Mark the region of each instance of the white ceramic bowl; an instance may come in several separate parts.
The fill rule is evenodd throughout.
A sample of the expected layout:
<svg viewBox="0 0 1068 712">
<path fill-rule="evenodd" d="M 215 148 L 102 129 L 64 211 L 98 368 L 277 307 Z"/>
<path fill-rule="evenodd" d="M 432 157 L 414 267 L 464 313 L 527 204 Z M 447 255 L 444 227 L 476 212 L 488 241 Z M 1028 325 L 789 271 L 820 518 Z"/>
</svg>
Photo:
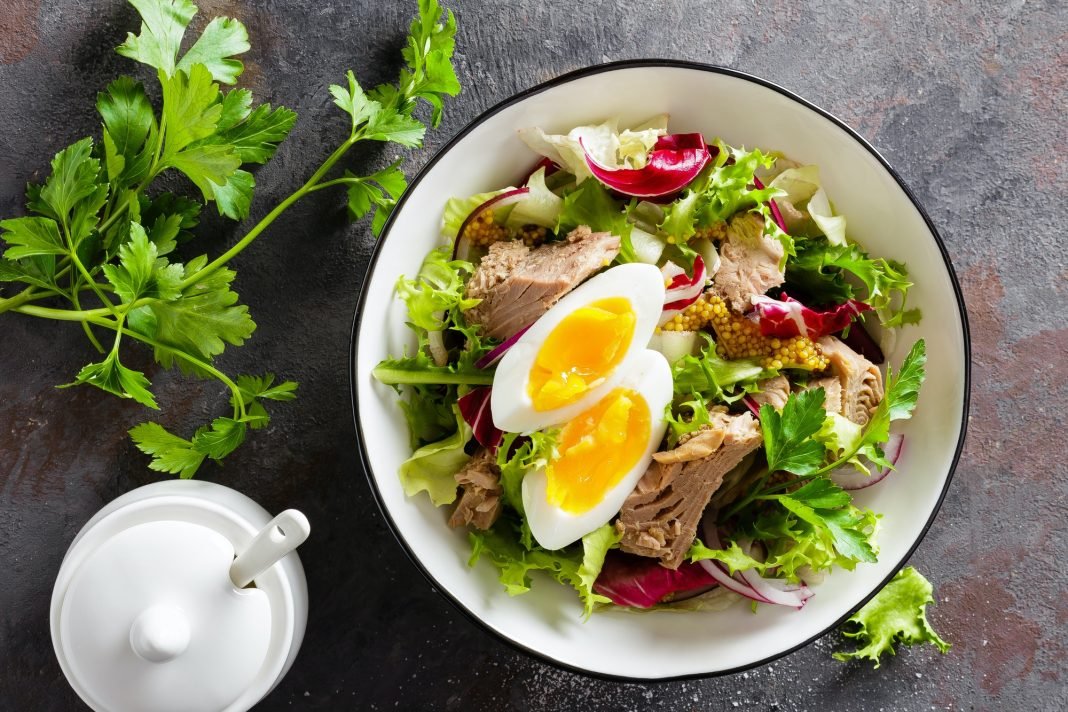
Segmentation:
<svg viewBox="0 0 1068 712">
<path fill-rule="evenodd" d="M 801 647 L 836 626 L 868 600 L 906 561 L 932 522 L 947 489 L 964 440 L 970 364 L 966 318 L 960 291 L 943 245 L 932 224 L 898 176 L 867 142 L 831 115 L 776 85 L 735 71 L 703 65 L 656 60 L 607 64 L 568 74 L 521 93 L 484 113 L 444 147 L 417 177 L 397 207 L 371 259 L 353 328 L 353 402 L 363 463 L 378 503 L 402 547 L 434 585 L 473 619 L 520 648 L 564 667 L 613 678 L 647 680 L 721 674 L 759 665 Z M 447 509 L 435 510 L 427 497 L 405 498 L 396 471 L 410 451 L 405 422 L 393 391 L 372 380 L 375 363 L 412 343 L 402 307 L 392 292 L 399 274 L 415 275 L 425 253 L 440 243 L 439 226 L 445 200 L 516 183 L 537 159 L 517 137 L 516 129 L 535 125 L 555 133 L 617 115 L 623 126 L 661 112 L 671 114 L 670 130 L 722 137 L 728 144 L 779 150 L 799 162 L 817 164 L 829 195 L 848 220 L 851 236 L 873 254 L 906 261 L 915 284 L 909 302 L 923 309 L 922 325 L 907 328 L 886 355 L 897 365 L 915 338 L 924 337 L 929 355 L 928 374 L 914 419 L 894 426 L 906 435 L 906 450 L 897 470 L 885 482 L 857 493 L 856 502 L 885 514 L 879 534 L 880 562 L 827 576 L 803 611 L 762 605 L 755 615 L 744 605 L 708 612 L 597 613 L 583 624 L 575 592 L 537 574 L 531 592 L 512 598 L 506 595 L 488 561 L 469 569 L 467 536 L 446 526 Z"/>
</svg>

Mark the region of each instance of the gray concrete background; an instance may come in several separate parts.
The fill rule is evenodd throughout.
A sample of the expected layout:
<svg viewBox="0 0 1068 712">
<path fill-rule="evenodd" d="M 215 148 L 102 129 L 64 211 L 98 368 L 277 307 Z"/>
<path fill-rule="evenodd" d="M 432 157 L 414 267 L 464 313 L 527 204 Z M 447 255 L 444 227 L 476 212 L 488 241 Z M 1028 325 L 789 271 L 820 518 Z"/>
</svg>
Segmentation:
<svg viewBox="0 0 1068 712">
<path fill-rule="evenodd" d="M 876 670 L 830 659 L 842 640 L 835 633 L 776 663 L 733 677 L 657 685 L 612 684 L 561 671 L 527 658 L 474 627 L 439 597 L 404 558 L 376 511 L 355 455 L 347 386 L 348 337 L 353 307 L 372 244 L 366 225 L 347 226 L 340 196 L 318 194 L 279 219 L 267 237 L 237 258 L 237 287 L 260 327 L 248 346 L 228 351 L 221 363 L 229 373 L 271 371 L 301 381 L 301 396 L 221 467 L 208 467 L 201 476 L 235 486 L 273 510 L 297 506 L 313 521 L 314 535 L 302 550 L 313 598 L 308 635 L 295 667 L 260 709 L 788 710 L 1066 709 L 1065 498 L 1066 289 L 1068 11 L 1057 2 L 655 2 L 468 0 L 450 3 L 459 15 L 458 64 L 465 93 L 447 106 L 445 123 L 407 163 L 412 172 L 471 118 L 509 94 L 572 69 L 615 58 L 672 57 L 723 64 L 774 80 L 843 118 L 881 150 L 918 195 L 944 236 L 964 289 L 972 321 L 975 379 L 968 445 L 942 512 L 912 560 L 937 586 L 932 621 L 955 646 L 945 657 L 928 648 L 905 651 Z M 124 434 L 146 412 L 89 388 L 55 390 L 93 356 L 79 328 L 6 314 L 0 317 L 0 708 L 14 710 L 80 709 L 53 659 L 46 617 L 52 582 L 66 547 L 82 524 L 109 499 L 155 478 Z M 412 3 L 328 0 L 204 1 L 201 17 L 231 13 L 249 25 L 253 46 L 244 80 L 264 100 L 286 104 L 301 114 L 296 130 L 270 166 L 259 172 L 254 219 L 291 191 L 336 144 L 344 126 L 325 90 L 351 66 L 366 85 L 393 78 Z M 134 12 L 120 0 L 2 0 L 0 14 L 0 216 L 20 213 L 23 187 L 60 147 L 97 131 L 94 94 L 119 73 L 144 73 L 111 50 L 135 24 Z M 169 425 L 187 429 L 217 412 L 224 395 L 216 388 L 157 371 L 145 355 L 128 357 L 152 376 Z M 210 220 L 193 248 L 216 254 L 234 239 L 237 228 Z M 358 172 L 380 165 L 394 153 L 371 148 L 355 154 L 349 166 Z"/>
</svg>

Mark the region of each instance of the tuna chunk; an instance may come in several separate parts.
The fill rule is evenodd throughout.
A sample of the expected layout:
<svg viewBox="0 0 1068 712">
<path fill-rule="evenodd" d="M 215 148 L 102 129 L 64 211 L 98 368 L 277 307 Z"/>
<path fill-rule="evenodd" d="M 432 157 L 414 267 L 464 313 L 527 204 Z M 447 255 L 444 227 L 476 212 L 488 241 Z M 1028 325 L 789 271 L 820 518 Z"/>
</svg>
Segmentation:
<svg viewBox="0 0 1068 712">
<path fill-rule="evenodd" d="M 780 375 L 759 382 L 760 392 L 751 395 L 752 400 L 756 402 L 758 406 L 768 404 L 777 410 L 781 410 L 785 405 L 790 394 L 790 383 L 786 377 Z"/>
<path fill-rule="evenodd" d="M 712 495 L 720 486 L 726 474 L 762 443 L 761 431 L 755 419 L 747 413 L 733 417 L 721 409 L 713 414 L 713 422 L 692 435 L 673 450 L 655 453 L 653 462 L 636 487 L 623 504 L 616 528 L 622 534 L 621 549 L 626 552 L 659 559 L 662 566 L 674 569 L 680 565 L 695 537 L 699 520 Z"/>
<path fill-rule="evenodd" d="M 835 336 L 826 336 L 819 339 L 818 343 L 830 363 L 830 370 L 841 386 L 841 405 L 837 410 L 848 419 L 862 426 L 868 423 L 874 410 L 882 399 L 884 394 L 881 371 L 872 362 L 857 353 Z"/>
<path fill-rule="evenodd" d="M 785 252 L 780 242 L 763 234 L 763 218 L 757 214 L 746 212 L 731 219 L 727 232 L 727 239 L 720 247 L 720 266 L 714 277 L 715 287 L 729 302 L 736 312 L 747 312 L 751 307 L 751 296 L 766 294 L 769 289 L 783 284 L 785 276 L 780 264 Z"/>
<path fill-rule="evenodd" d="M 496 521 L 502 511 L 501 490 L 499 479 L 500 471 L 492 454 L 483 449 L 478 452 L 455 476 L 457 483 L 462 489 L 462 495 L 449 520 L 449 526 L 456 527 L 466 525 L 482 530 L 489 529 Z"/>
<path fill-rule="evenodd" d="M 842 382 L 836 377 L 832 376 L 813 380 L 809 382 L 807 387 L 810 389 L 823 388 L 825 393 L 824 409 L 829 413 L 835 413 L 842 414 Z"/>
<path fill-rule="evenodd" d="M 506 339 L 535 321 L 567 293 L 595 272 L 607 266 L 620 251 L 620 237 L 607 233 L 593 233 L 587 226 L 580 226 L 570 233 L 564 241 L 549 243 L 531 250 L 521 243 L 513 241 L 495 243 L 468 283 L 466 297 L 482 299 L 481 303 L 464 313 L 469 324 L 481 324 L 484 334 L 499 339 Z"/>
</svg>

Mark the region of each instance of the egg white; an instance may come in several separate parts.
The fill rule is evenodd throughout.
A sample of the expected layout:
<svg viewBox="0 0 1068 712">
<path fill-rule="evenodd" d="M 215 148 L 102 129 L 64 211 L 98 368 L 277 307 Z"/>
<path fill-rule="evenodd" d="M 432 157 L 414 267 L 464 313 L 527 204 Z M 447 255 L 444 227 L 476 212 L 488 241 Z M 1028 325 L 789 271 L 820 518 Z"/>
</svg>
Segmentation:
<svg viewBox="0 0 1068 712">
<path fill-rule="evenodd" d="M 633 389 L 645 399 L 650 413 L 650 430 L 643 455 L 615 486 L 605 492 L 601 501 L 589 510 L 580 514 L 572 514 L 548 502 L 547 493 L 547 476 L 544 469 L 527 474 L 522 483 L 522 497 L 526 519 L 535 540 L 545 549 L 555 550 L 572 543 L 611 520 L 646 471 L 664 435 L 666 427 L 665 410 L 672 397 L 673 387 L 671 369 L 663 355 L 650 349 L 638 352 L 633 366 L 615 386 Z"/>
<path fill-rule="evenodd" d="M 503 431 L 527 433 L 565 422 L 585 411 L 609 392 L 632 367 L 649 342 L 662 310 L 665 292 L 662 274 L 654 265 L 631 263 L 611 268 L 575 288 L 535 322 L 501 359 L 495 372 L 491 397 L 491 409 L 494 425 Z M 536 411 L 528 392 L 528 384 L 531 370 L 539 350 L 547 337 L 562 320 L 573 312 L 594 302 L 613 297 L 628 298 L 636 318 L 633 338 L 622 361 L 603 381 L 575 402 L 552 410 Z"/>
</svg>

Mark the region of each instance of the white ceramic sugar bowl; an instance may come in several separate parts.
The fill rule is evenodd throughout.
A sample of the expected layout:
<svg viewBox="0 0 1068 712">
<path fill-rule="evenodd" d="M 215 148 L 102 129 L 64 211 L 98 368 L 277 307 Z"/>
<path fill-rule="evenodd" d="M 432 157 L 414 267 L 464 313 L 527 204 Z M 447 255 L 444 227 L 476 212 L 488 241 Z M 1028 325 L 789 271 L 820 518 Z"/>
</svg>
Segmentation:
<svg viewBox="0 0 1068 712">
<path fill-rule="evenodd" d="M 308 538 L 308 521 L 299 511 L 287 510 L 274 519 L 253 500 L 229 488 L 206 481 L 164 481 L 138 488 L 114 500 L 92 518 L 77 535 L 63 561 L 52 597 L 50 623 L 54 649 L 69 683 L 90 707 L 101 712 L 244 712 L 264 697 L 290 669 L 300 646 L 306 626 L 308 605 L 306 577 L 294 548 Z"/>
</svg>

